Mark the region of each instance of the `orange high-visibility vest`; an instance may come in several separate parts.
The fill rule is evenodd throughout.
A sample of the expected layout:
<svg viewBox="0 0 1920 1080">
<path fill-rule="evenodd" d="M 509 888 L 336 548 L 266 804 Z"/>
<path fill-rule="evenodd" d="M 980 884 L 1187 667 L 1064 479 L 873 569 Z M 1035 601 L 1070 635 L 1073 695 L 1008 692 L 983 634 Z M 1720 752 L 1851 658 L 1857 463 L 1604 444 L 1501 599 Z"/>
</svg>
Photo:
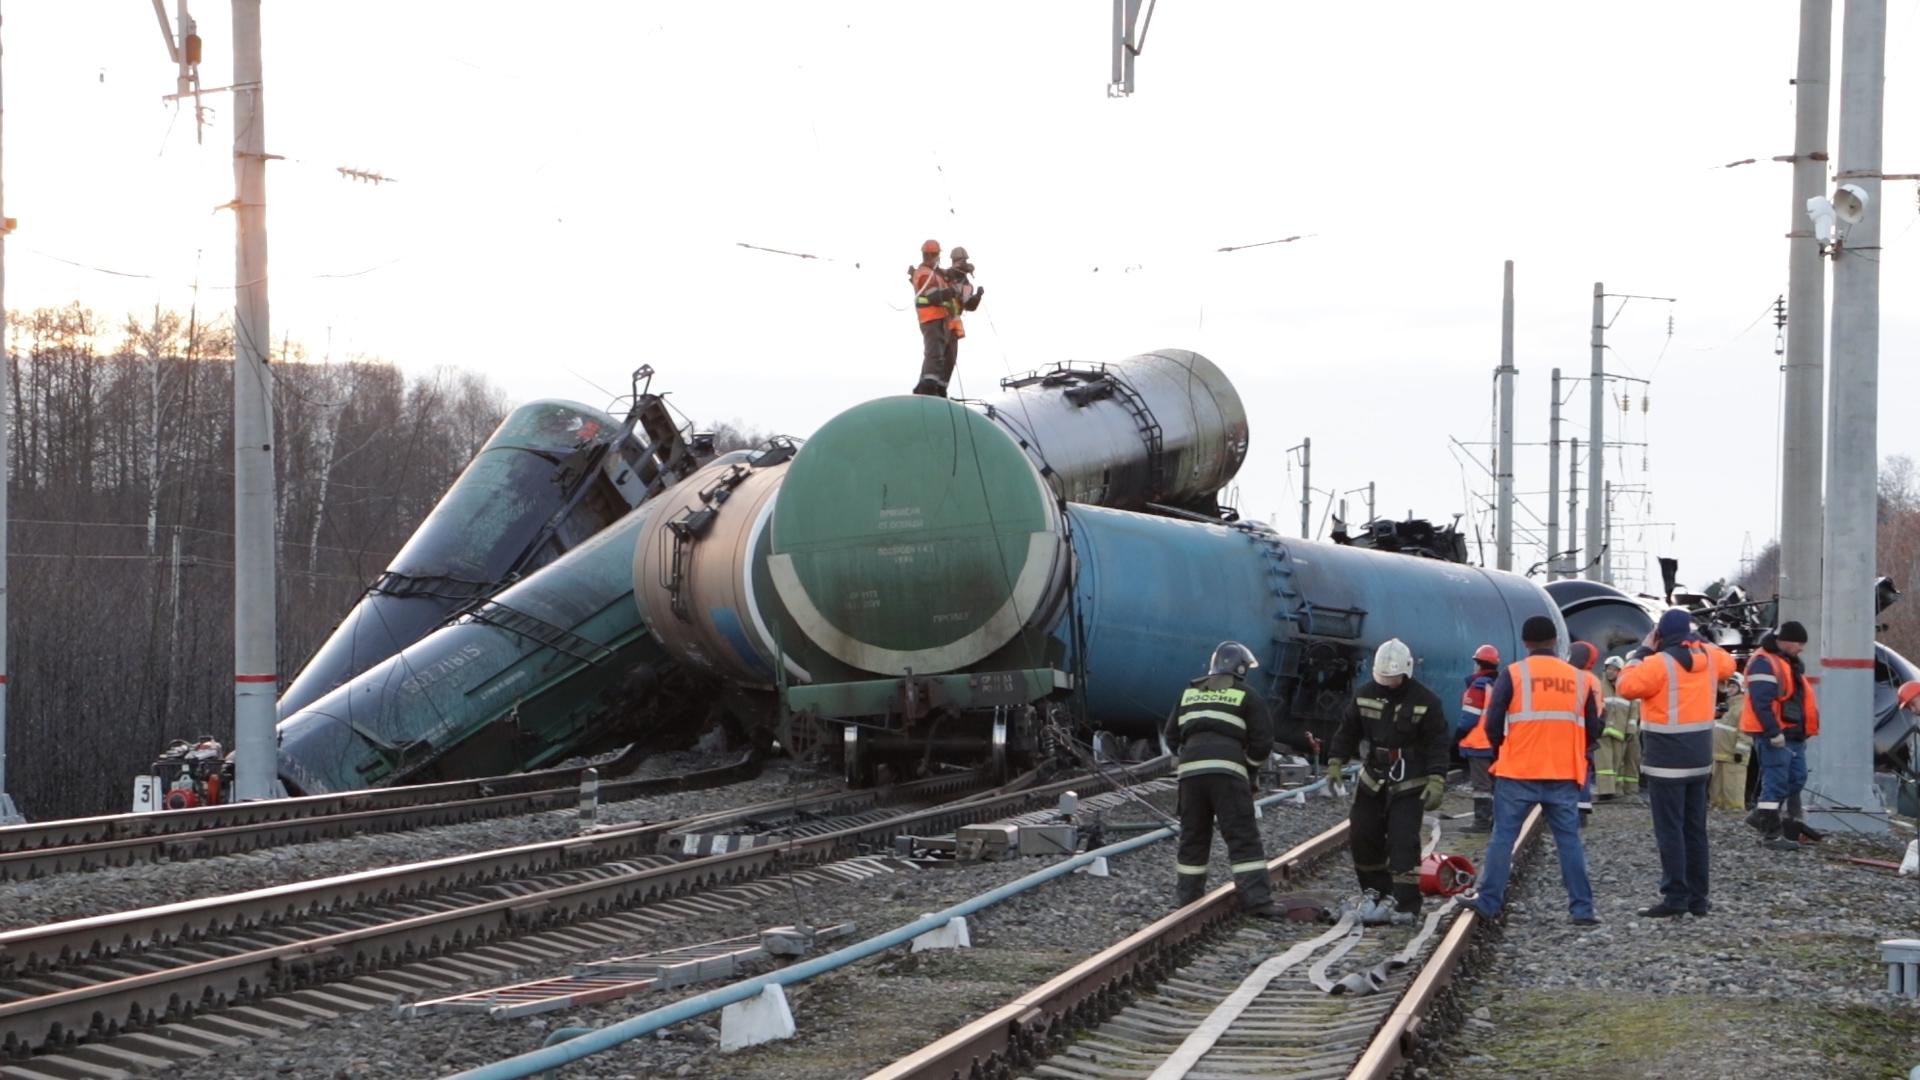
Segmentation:
<svg viewBox="0 0 1920 1080">
<path fill-rule="evenodd" d="M 1584 784 L 1586 777 L 1586 744 L 1585 706 L 1590 693 L 1577 669 L 1553 656 L 1535 654 L 1507 667 L 1514 689 L 1504 725 L 1505 734 L 1491 772 L 1498 777 L 1525 780 L 1556 780 Z"/>
<path fill-rule="evenodd" d="M 1624 696 L 1642 700 L 1642 730 L 1655 734 L 1681 734 L 1712 729 L 1716 712 L 1716 687 L 1732 675 L 1735 665 L 1730 654 L 1717 647 L 1698 641 L 1686 644 L 1687 651 L 1705 662 L 1686 670 L 1664 650 L 1624 670 L 1618 687 Z M 1650 693 L 1648 674 L 1660 670 L 1664 675 L 1664 685 Z"/>
<path fill-rule="evenodd" d="M 1755 673 L 1749 658 L 1747 679 L 1750 686 L 1755 679 L 1773 678 L 1779 688 L 1771 707 L 1775 724 L 1784 731 L 1791 728 L 1784 716 L 1783 703 L 1798 696 L 1802 699 L 1805 737 L 1813 737 L 1819 734 L 1819 711 L 1812 684 L 1796 677 L 1790 664 L 1784 657 L 1764 651 L 1755 654 L 1755 658 L 1765 657 L 1770 673 Z M 1765 730 L 1754 710 L 1750 691 L 1741 710 L 1740 730 L 1750 733 L 1761 733 Z"/>
<path fill-rule="evenodd" d="M 1474 717 L 1472 729 L 1459 742 L 1461 749 L 1492 750 L 1492 745 L 1485 728 L 1484 710 L 1490 691 L 1490 684 L 1482 684 L 1477 681 L 1462 694 L 1462 714 Z"/>
<path fill-rule="evenodd" d="M 945 303 L 926 303 L 922 299 L 934 291 L 947 287 L 945 276 L 938 269 L 922 265 L 914 268 L 911 279 L 915 291 L 918 322 L 925 323 L 948 319 L 952 315 Z"/>
</svg>

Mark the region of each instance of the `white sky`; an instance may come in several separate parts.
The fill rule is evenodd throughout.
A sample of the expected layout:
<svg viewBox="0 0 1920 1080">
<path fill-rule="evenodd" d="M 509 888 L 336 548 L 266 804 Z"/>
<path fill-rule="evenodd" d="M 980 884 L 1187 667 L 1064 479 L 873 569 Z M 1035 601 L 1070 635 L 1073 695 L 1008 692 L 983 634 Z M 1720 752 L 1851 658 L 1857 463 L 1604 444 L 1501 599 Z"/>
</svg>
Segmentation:
<svg viewBox="0 0 1920 1080">
<path fill-rule="evenodd" d="M 267 132 L 271 247 L 273 330 L 335 357 L 372 353 L 421 372 L 442 363 L 484 371 L 517 398 L 565 395 L 600 404 L 643 361 L 691 415 L 804 434 L 850 403 L 911 386 L 920 348 L 902 271 L 927 236 L 970 247 L 989 295 L 961 351 L 961 388 L 979 397 L 1012 370 L 1180 345 L 1206 352 L 1234 378 L 1249 406 L 1254 442 L 1238 498 L 1248 514 L 1298 524 L 1298 482 L 1284 449 L 1312 436 L 1316 489 L 1379 485 L 1381 513 L 1449 518 L 1482 483 L 1446 441 L 1487 439 L 1504 258 L 1518 261 L 1519 439 L 1544 440 L 1549 368 L 1586 371 L 1592 283 L 1680 302 L 1631 302 L 1610 331 L 1614 369 L 1653 379 L 1650 412 L 1632 412 L 1610 476 L 1653 486 L 1647 529 L 1623 528 L 1619 546 L 1682 558 L 1682 580 L 1703 583 L 1773 536 L 1776 500 L 1765 484 L 1779 399 L 1771 320 L 1755 320 L 1785 285 L 1790 169 L 1764 159 L 1791 151 L 1796 0 L 1310 4 L 1165 0 L 1155 18 L 1131 100 L 1105 98 L 1110 5 L 1103 0 L 819 3 L 268 2 L 264 11 Z M 196 271 L 208 305 L 231 305 L 231 195 L 229 101 L 196 146 L 191 113 L 161 105 L 174 77 L 146 0 L 6 0 L 6 211 L 22 223 L 7 246 L 9 307 L 82 299 L 110 313 L 189 304 Z M 1914 184 L 1885 189 L 1881 401 L 1920 392 Z M 1920 0 L 1890 0 L 1885 169 L 1920 172 Z M 231 81 L 227 3 L 197 0 L 207 87 Z M 1880 452 L 1920 454 L 1915 428 L 1883 422 Z M 1546 451 L 1519 453 L 1520 491 L 1545 490 Z M 832 257 L 817 263 L 741 250 L 736 240 Z M 339 179 L 341 164 L 399 178 L 379 187 Z M 1302 242 L 1224 255 L 1214 248 L 1299 234 Z M 1586 438 L 1585 396 L 1570 406 L 1567 433 Z M 146 276 L 114 277 L 45 256 Z"/>
</svg>

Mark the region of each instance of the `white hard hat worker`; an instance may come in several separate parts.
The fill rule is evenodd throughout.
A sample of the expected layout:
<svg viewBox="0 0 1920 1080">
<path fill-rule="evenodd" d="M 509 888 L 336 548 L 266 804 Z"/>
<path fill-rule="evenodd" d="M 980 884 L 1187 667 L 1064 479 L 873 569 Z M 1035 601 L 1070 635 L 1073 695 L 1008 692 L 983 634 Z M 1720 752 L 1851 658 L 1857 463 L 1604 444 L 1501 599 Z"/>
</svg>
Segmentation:
<svg viewBox="0 0 1920 1080">
<path fill-rule="evenodd" d="M 1382 643 L 1375 652 L 1373 664 L 1373 678 L 1380 686 L 1389 688 L 1398 687 L 1413 670 L 1413 658 L 1410 650 L 1400 639 L 1392 638 Z"/>
</svg>

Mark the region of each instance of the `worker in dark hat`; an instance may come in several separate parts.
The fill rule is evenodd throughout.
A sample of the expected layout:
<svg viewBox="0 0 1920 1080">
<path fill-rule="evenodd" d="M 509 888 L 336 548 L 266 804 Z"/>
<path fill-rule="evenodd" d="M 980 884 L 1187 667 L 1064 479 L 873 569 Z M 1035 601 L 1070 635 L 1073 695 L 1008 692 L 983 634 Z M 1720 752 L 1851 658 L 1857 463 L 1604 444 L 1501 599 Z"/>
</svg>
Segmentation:
<svg viewBox="0 0 1920 1080">
<path fill-rule="evenodd" d="M 1489 695 L 1484 725 L 1495 750 L 1494 824 L 1472 907 L 1489 920 L 1502 912 L 1514 845 L 1527 814 L 1537 805 L 1553 833 L 1563 884 L 1568 894 L 1570 919 L 1576 926 L 1598 925 L 1581 839 L 1578 806 L 1589 766 L 1589 755 L 1602 730 L 1601 704 L 1576 668 L 1557 657 L 1558 629 L 1552 618 L 1536 615 L 1524 621 L 1521 637 L 1528 656 L 1502 670 Z"/>
<path fill-rule="evenodd" d="M 1266 701 L 1246 682 L 1246 675 L 1259 664 L 1249 649 L 1236 641 L 1220 642 L 1210 658 L 1208 674 L 1192 681 L 1169 716 L 1163 734 L 1169 750 L 1178 754 L 1178 797 L 1181 827 L 1177 857 L 1177 902 L 1182 906 L 1198 901 L 1205 893 L 1214 824 L 1218 820 L 1243 912 L 1263 918 L 1286 918 L 1285 912 L 1274 904 L 1252 796 L 1257 773 L 1273 750 L 1273 725 Z"/>
<path fill-rule="evenodd" d="M 1806 742 L 1819 733 L 1819 710 L 1813 687 L 1806 677 L 1800 655 L 1809 637 L 1803 624 L 1789 620 L 1761 640 L 1759 649 L 1748 659 L 1746 672 L 1747 698 L 1740 717 L 1740 729 L 1752 738 L 1760 770 L 1761 786 L 1755 808 L 1746 821 L 1762 833 L 1762 845 L 1778 849 L 1794 849 L 1800 842 L 1814 843 L 1823 837 L 1787 811 L 1794 806 L 1807 781 Z"/>
<path fill-rule="evenodd" d="M 1641 645 L 1631 654 L 1616 686 L 1622 697 L 1642 702 L 1642 767 L 1662 869 L 1660 902 L 1640 911 L 1643 917 L 1705 916 L 1710 912 L 1709 889 L 1708 793 L 1713 765 L 1713 740 L 1718 686 L 1734 674 L 1736 665 L 1730 653 L 1697 638 L 1689 612 L 1674 607 L 1666 611 Z"/>
<path fill-rule="evenodd" d="M 1412 677 L 1413 659 L 1410 648 L 1398 639 L 1389 639 L 1376 649 L 1371 679 L 1357 690 L 1329 746 L 1328 773 L 1335 778 L 1346 760 L 1357 760 L 1361 767 L 1350 813 L 1349 845 L 1360 887 L 1372 896 L 1359 913 L 1365 923 L 1411 922 L 1421 909 L 1420 872 L 1423 810 L 1438 810 L 1444 797 L 1450 754 L 1450 727 L 1438 695 Z"/>
<path fill-rule="evenodd" d="M 954 365 L 953 332 L 951 326 L 953 312 L 951 306 L 958 295 L 938 265 L 942 248 L 937 240 L 929 239 L 922 244 L 920 263 L 907 271 L 915 292 L 915 309 L 923 339 L 923 358 L 920 378 L 913 392 L 917 394 L 946 397 Z"/>
</svg>

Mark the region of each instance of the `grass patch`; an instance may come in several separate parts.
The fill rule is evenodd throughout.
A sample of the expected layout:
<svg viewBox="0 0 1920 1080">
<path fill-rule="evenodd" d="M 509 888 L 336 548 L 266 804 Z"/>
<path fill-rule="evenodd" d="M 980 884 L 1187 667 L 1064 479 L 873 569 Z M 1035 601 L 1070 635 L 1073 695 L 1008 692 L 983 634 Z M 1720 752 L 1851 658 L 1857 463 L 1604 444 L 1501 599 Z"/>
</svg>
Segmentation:
<svg viewBox="0 0 1920 1080">
<path fill-rule="evenodd" d="M 1494 1060 L 1462 1066 L 1450 1075 L 1463 1077 L 1524 1076 L 1585 1080 L 1644 1075 L 1686 1075 L 1688 1059 L 1697 1059 L 1709 1031 L 1745 1032 L 1768 1015 L 1764 1002 L 1708 996 L 1639 995 L 1617 992 L 1528 990 L 1508 992 L 1494 1013 L 1495 1029 L 1478 1039 L 1466 1039 L 1468 1052 Z"/>
<path fill-rule="evenodd" d="M 1773 1080 L 1801 1077 L 1903 1078 L 1920 1057 L 1920 1025 L 1911 1009 L 1806 1003 L 1789 1007 L 1756 999 L 1701 995 L 1663 995 L 1614 992 L 1526 990 L 1506 993 L 1494 1012 L 1495 1029 L 1476 1038 L 1470 1030 L 1456 1041 L 1462 1053 L 1486 1059 L 1472 1062 L 1457 1059 L 1442 1075 L 1464 1079 L 1523 1076 L 1564 1080 L 1599 1080 L 1628 1076 L 1685 1076 L 1696 1073 L 1706 1048 L 1739 1046 L 1756 1061 L 1775 1060 L 1766 1072 Z"/>
</svg>

